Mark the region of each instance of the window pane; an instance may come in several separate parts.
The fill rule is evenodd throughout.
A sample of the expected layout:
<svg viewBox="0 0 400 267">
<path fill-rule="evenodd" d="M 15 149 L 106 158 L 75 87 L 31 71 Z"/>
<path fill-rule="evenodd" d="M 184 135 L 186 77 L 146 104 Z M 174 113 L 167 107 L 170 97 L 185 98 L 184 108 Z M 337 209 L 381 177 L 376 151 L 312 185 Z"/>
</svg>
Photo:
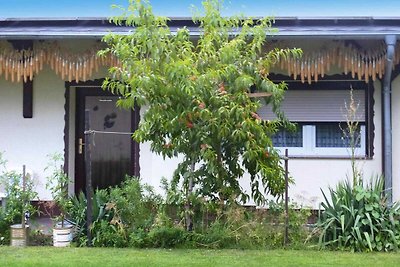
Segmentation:
<svg viewBox="0 0 400 267">
<path fill-rule="evenodd" d="M 303 145 L 303 132 L 302 125 L 297 125 L 296 130 L 295 132 L 291 132 L 283 129 L 283 130 L 278 131 L 272 138 L 273 145 L 276 147 L 302 147 Z"/>
<path fill-rule="evenodd" d="M 316 125 L 316 147 L 351 147 L 351 140 L 349 131 L 346 123 L 341 123 L 335 122 L 333 123 L 322 123 Z M 354 138 L 355 147 L 361 147 L 360 132 L 360 125 L 358 125 Z"/>
</svg>

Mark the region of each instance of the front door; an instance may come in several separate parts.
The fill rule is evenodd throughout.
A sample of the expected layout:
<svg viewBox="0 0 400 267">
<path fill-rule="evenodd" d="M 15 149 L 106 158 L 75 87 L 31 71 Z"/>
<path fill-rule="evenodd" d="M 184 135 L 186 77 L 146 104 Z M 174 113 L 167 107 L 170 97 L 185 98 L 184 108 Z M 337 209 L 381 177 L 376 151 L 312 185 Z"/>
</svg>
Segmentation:
<svg viewBox="0 0 400 267">
<path fill-rule="evenodd" d="M 118 96 L 113 95 L 108 92 L 104 91 L 99 87 L 77 87 L 76 92 L 77 99 L 76 120 L 75 187 L 75 193 L 85 192 L 86 181 L 85 162 L 85 110 L 89 110 L 89 128 L 97 132 L 92 135 L 91 158 L 91 168 L 93 189 L 99 188 L 100 189 L 119 184 L 126 175 L 139 175 L 138 156 L 138 144 L 132 140 L 130 133 L 134 131 L 137 127 L 138 121 L 138 110 L 127 111 L 116 107 L 116 103 Z"/>
</svg>

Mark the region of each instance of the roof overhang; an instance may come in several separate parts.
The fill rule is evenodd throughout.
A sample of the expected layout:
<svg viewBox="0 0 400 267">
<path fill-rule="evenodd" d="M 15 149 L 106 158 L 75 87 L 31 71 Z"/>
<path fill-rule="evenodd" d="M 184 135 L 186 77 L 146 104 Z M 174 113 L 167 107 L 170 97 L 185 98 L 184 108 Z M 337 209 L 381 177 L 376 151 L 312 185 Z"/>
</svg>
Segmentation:
<svg viewBox="0 0 400 267">
<path fill-rule="evenodd" d="M 359 17 L 351 18 L 348 17 L 320 18 L 281 17 L 275 19 L 274 27 L 278 29 L 278 32 L 273 34 L 274 38 L 278 39 L 301 38 L 359 39 L 384 39 L 384 36 L 391 35 L 400 36 L 400 17 L 392 18 Z M 107 18 L 28 18 L 24 19 L 12 18 L 7 19 L 0 19 L 0 39 L 53 39 L 68 38 L 99 39 L 111 32 L 123 35 L 129 34 L 133 29 L 132 27 L 120 26 L 115 25 L 109 22 Z M 199 36 L 201 33 L 197 25 L 189 18 L 170 18 L 169 25 L 172 33 L 175 33 L 179 28 L 186 27 L 190 30 L 192 36 Z"/>
</svg>

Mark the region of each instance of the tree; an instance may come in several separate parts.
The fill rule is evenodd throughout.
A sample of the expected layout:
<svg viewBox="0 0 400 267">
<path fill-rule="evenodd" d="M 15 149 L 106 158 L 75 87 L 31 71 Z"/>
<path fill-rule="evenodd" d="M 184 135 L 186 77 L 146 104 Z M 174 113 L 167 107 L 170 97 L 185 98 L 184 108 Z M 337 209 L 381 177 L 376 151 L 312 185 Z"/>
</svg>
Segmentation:
<svg viewBox="0 0 400 267">
<path fill-rule="evenodd" d="M 250 196 L 240 187 L 239 180 L 246 172 L 250 174 L 251 195 L 258 204 L 265 200 L 265 194 L 280 195 L 284 189 L 284 177 L 278 153 L 273 147 L 271 137 L 285 121 L 279 109 L 279 104 L 283 98 L 286 87 L 284 83 L 274 84 L 268 77 L 270 68 L 282 58 L 300 55 L 301 51 L 297 49 L 276 49 L 269 51 L 263 51 L 268 35 L 272 30 L 272 21 L 268 18 L 256 20 L 242 17 L 222 17 L 220 12 L 221 2 L 211 0 L 203 2 L 204 15 L 194 17 L 193 21 L 198 25 L 199 33 L 198 38 L 192 38 L 189 29 L 183 27 L 173 34 L 169 28 L 167 18 L 155 16 L 149 2 L 131 0 L 128 9 L 121 8 L 123 14 L 110 20 L 116 24 L 134 27 L 132 33 L 125 36 L 110 34 L 103 38 L 109 46 L 99 54 L 112 53 L 119 61 L 119 65 L 110 69 L 110 78 L 105 81 L 103 87 L 124 97 L 117 104 L 129 110 L 138 105 L 144 108 L 145 112 L 138 129 L 134 134 L 134 138 L 139 142 L 151 141 L 151 151 L 170 158 L 179 155 L 185 156 L 175 171 L 173 181 L 177 183 L 181 182 L 190 194 L 193 185 L 199 194 L 223 202 L 231 200 L 247 201 Z M 272 93 L 265 100 L 279 117 L 275 120 L 267 121 L 262 120 L 257 113 L 261 101 L 249 96 L 250 91 L 254 88 L 258 91 Z"/>
</svg>

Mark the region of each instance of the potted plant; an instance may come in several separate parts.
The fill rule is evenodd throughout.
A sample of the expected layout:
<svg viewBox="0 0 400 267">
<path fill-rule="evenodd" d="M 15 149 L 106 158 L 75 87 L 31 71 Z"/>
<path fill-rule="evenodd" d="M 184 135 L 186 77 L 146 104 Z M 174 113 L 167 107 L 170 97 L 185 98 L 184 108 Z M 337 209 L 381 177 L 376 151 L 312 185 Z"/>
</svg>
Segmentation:
<svg viewBox="0 0 400 267">
<path fill-rule="evenodd" d="M 34 189 L 34 183 L 32 178 L 29 173 L 26 173 L 25 164 L 23 167 L 23 172 L 21 173 L 14 170 L 9 171 L 6 167 L 7 161 L 2 158 L 2 154 L 0 151 L 0 186 L 4 192 L 1 199 L 2 205 L 0 212 L 1 227 L 5 230 L 4 227 L 10 226 L 10 246 L 24 246 L 28 245 L 29 227 L 28 215 L 37 213 L 37 209 L 31 204 L 31 200 L 37 198 L 37 194 Z M 0 235 L 0 244 L 4 244 L 9 241 L 4 232 L 2 237 Z"/>
<path fill-rule="evenodd" d="M 59 215 L 54 217 L 53 238 L 53 242 L 54 246 L 58 247 L 62 247 L 69 246 L 73 236 L 73 227 L 70 223 L 66 221 L 67 216 L 72 204 L 72 203 L 68 195 L 68 187 L 70 180 L 68 176 L 64 171 L 62 165 L 58 165 L 62 160 L 61 154 L 50 155 L 51 163 L 47 166 L 45 170 L 51 170 L 51 174 L 47 178 L 46 189 L 50 190 L 53 200 L 53 205 L 52 209 L 57 208 Z"/>
</svg>

